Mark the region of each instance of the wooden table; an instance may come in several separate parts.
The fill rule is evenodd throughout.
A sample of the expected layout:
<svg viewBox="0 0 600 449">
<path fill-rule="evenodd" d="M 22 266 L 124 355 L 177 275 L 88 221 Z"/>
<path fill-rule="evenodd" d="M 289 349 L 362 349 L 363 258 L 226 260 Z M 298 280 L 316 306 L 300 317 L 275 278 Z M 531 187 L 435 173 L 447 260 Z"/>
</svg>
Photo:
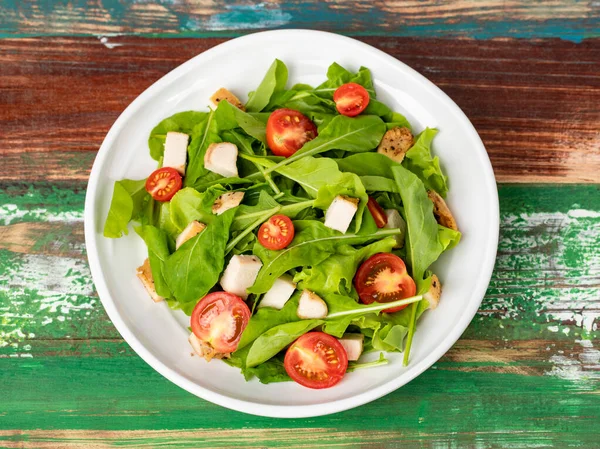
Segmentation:
<svg viewBox="0 0 600 449">
<path fill-rule="evenodd" d="M 197 1 L 77 1 L 5 0 L 0 2 L 0 225 L 0 446 L 14 448 L 198 447 L 256 447 L 315 448 L 334 447 L 463 448 L 600 447 L 600 97 L 600 3 L 563 0 L 548 2 L 451 1 L 393 2 L 360 0 L 233 2 Z M 307 27 L 349 34 L 386 51 L 424 74 L 452 97 L 472 120 L 488 149 L 500 188 L 501 234 L 495 272 L 478 314 L 457 344 L 428 371 L 404 387 L 375 402 L 350 411 L 314 419 L 276 420 L 235 413 L 194 397 L 163 378 L 140 359 L 121 338 L 103 311 L 90 277 L 83 237 L 83 209 L 87 178 L 98 147 L 117 115 L 145 88 L 185 60 L 232 37 L 264 28 Z"/>
</svg>

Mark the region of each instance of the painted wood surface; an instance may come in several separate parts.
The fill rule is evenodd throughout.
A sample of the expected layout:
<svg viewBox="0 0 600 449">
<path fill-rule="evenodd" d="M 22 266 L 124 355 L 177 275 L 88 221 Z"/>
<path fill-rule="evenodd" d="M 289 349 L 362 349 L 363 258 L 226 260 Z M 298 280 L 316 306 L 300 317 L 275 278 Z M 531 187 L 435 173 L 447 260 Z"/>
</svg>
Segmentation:
<svg viewBox="0 0 600 449">
<path fill-rule="evenodd" d="M 318 29 L 353 35 L 375 35 L 490 38 L 497 37 L 537 38 L 558 37 L 574 41 L 600 36 L 600 8 L 596 1 L 561 0 L 545 1 L 514 0 L 509 2 L 498 0 L 484 0 L 467 2 L 459 0 L 390 1 L 382 0 L 336 0 L 318 1 L 268 0 L 260 2 L 202 0 L 147 0 L 139 1 L 105 0 L 50 1 L 44 0 L 4 0 L 0 5 L 3 35 L 93 35 L 141 33 L 167 36 L 182 35 L 200 37 L 219 35 L 231 36 L 251 31 L 285 27 Z"/>
<path fill-rule="evenodd" d="M 579 44 L 557 40 L 536 41 L 508 40 L 487 41 L 380 37 L 362 39 L 400 59 L 432 80 L 457 102 L 477 128 L 491 157 L 498 182 L 600 183 L 600 39 L 589 39 Z M 4 123 L 0 141 L 4 167 L 0 179 L 16 182 L 22 180 L 66 183 L 86 181 L 96 151 L 109 128 L 123 109 L 145 89 L 166 73 L 193 56 L 223 41 L 219 39 L 154 39 L 134 37 L 0 39 L 0 119 Z M 46 169 L 36 170 L 42 164 Z"/>
<path fill-rule="evenodd" d="M 495 273 L 479 312 L 459 342 L 427 372 L 403 388 L 371 404 L 350 411 L 315 419 L 275 421 L 229 411 L 198 399 L 169 383 L 138 358 L 113 328 L 96 295 L 86 263 L 82 229 L 84 188 L 64 188 L 49 184 L 5 184 L 0 197 L 0 313 L 0 383 L 4 400 L 0 401 L 0 447 L 38 448 L 55 447 L 204 447 L 364 447 L 492 447 L 517 448 L 553 446 L 593 447 L 597 442 L 596 424 L 600 418 L 598 399 L 600 387 L 600 186 L 501 186 L 501 235 Z"/>
<path fill-rule="evenodd" d="M 0 0 L 0 225 L 0 448 L 111 448 L 115 447 L 284 448 L 466 448 L 599 447 L 600 391 L 600 6 L 597 1 L 556 0 L 549 2 L 483 0 L 476 2 L 427 0 L 416 2 L 349 0 L 295 1 L 87 0 L 47 1 Z M 431 368 L 406 386 L 373 403 L 328 417 L 280 421 L 233 412 L 198 399 L 170 383 L 149 367 L 124 343 L 104 312 L 89 274 L 83 235 L 83 205 L 87 178 L 98 147 L 115 118 L 141 91 L 182 62 L 230 37 L 259 30 L 285 27 L 322 29 L 353 35 L 389 53 L 421 72 L 448 93 L 469 116 L 484 140 L 500 184 L 501 234 L 493 278 L 477 315 L 456 345 Z"/>
</svg>

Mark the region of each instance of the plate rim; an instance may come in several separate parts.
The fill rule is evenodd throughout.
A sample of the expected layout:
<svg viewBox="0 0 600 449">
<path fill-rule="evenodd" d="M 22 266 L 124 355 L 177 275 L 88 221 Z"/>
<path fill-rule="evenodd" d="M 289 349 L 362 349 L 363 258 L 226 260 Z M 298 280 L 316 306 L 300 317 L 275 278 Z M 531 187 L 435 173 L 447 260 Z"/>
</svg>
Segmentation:
<svg viewBox="0 0 600 449">
<path fill-rule="evenodd" d="M 278 418 L 301 418 L 321 416 L 343 411 L 371 402 L 407 384 L 434 364 L 455 344 L 473 319 L 489 285 L 496 258 L 499 235 L 499 203 L 496 183 L 492 166 L 481 138 L 467 116 L 453 100 L 430 80 L 398 59 L 370 45 L 350 37 L 328 32 L 304 29 L 285 29 L 258 32 L 242 36 L 219 44 L 191 58 L 166 74 L 147 88 L 129 104 L 112 125 L 101 145 L 94 161 L 87 186 L 84 211 L 84 229 L 86 250 L 92 278 L 102 304 L 115 328 L 134 351 L 155 370 L 174 384 L 198 397 L 229 409 L 254 415 Z M 479 299 L 468 304 L 460 320 L 456 322 L 451 331 L 437 347 L 405 375 L 351 397 L 318 404 L 294 405 L 275 405 L 242 400 L 214 392 L 197 384 L 165 365 L 147 348 L 140 341 L 126 324 L 118 310 L 103 276 L 97 247 L 95 242 L 96 234 L 95 228 L 96 218 L 94 201 L 101 171 L 109 154 L 109 150 L 123 125 L 152 94 L 186 71 L 197 59 L 227 51 L 256 39 L 263 39 L 267 35 L 280 39 L 301 38 L 311 34 L 361 47 L 390 64 L 398 66 L 436 95 L 436 99 L 449 107 L 463 124 L 467 133 L 473 138 L 484 174 L 485 188 L 491 192 L 490 199 L 490 235 L 484 251 L 490 255 L 481 271 L 478 283 L 474 288 L 474 297 Z"/>
</svg>

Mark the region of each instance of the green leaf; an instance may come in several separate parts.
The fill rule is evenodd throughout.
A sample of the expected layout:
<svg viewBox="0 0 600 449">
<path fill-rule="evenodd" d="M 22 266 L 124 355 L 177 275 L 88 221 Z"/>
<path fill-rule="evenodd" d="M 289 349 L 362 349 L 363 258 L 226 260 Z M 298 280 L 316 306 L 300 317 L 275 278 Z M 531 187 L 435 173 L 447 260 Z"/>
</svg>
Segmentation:
<svg viewBox="0 0 600 449">
<path fill-rule="evenodd" d="M 144 212 L 144 206 L 150 201 L 150 197 L 145 188 L 146 179 L 137 181 L 125 179 L 120 181 L 115 182 L 110 208 L 106 219 L 103 233 L 105 237 L 114 238 L 120 238 L 123 234 L 128 235 L 127 228 L 129 221 L 139 219 Z"/>
<path fill-rule="evenodd" d="M 293 268 L 304 266 L 313 266 L 322 262 L 331 254 L 335 253 L 338 246 L 345 244 L 362 244 L 400 233 L 400 231 L 391 229 L 379 230 L 371 234 L 350 233 L 342 234 L 324 226 L 321 222 L 312 220 L 298 220 L 293 222 L 296 232 L 294 239 L 289 246 L 282 250 L 276 251 L 269 250 L 257 243 L 254 248 L 254 252 L 262 261 L 263 265 L 254 284 L 248 291 L 255 294 L 263 293 L 269 290 L 277 278 Z"/>
<path fill-rule="evenodd" d="M 413 173 L 401 166 L 397 166 L 392 169 L 404 207 L 405 219 L 407 226 L 406 246 L 408 262 L 412 270 L 412 275 L 418 287 L 422 282 L 424 273 L 431 264 L 436 261 L 444 249 L 438 238 L 438 225 L 433 214 L 433 204 L 428 197 L 425 187 L 419 178 Z"/>
<path fill-rule="evenodd" d="M 337 252 L 329 257 L 319 264 L 310 266 L 305 266 L 302 270 L 294 276 L 294 282 L 299 283 L 300 289 L 308 289 L 315 292 L 320 295 L 325 294 L 331 294 L 350 295 L 352 291 L 352 282 L 358 267 L 363 261 L 375 254 L 385 252 L 390 252 L 396 243 L 394 237 L 389 237 L 363 247 L 356 249 L 348 245 L 344 245 L 337 248 Z"/>
<path fill-rule="evenodd" d="M 266 173 L 275 171 L 298 160 L 308 156 L 313 156 L 329 150 L 337 149 L 352 152 L 363 152 L 370 151 L 378 145 L 386 129 L 383 121 L 378 116 L 361 116 L 352 118 L 339 115 L 333 118 L 324 128 L 315 139 L 308 142 L 299 150 L 291 156 L 266 169 Z"/>
<path fill-rule="evenodd" d="M 229 238 L 229 229 L 236 211 L 235 209 L 231 209 L 216 217 L 212 223 L 202 232 L 186 242 L 173 254 L 165 262 L 163 273 L 168 286 L 186 314 L 190 315 L 198 300 L 205 296 L 218 281 L 224 266 L 225 247 Z"/>
<path fill-rule="evenodd" d="M 266 125 L 261 121 L 249 114 L 232 105 L 226 101 L 221 101 L 215 111 L 215 119 L 219 132 L 231 130 L 237 128 L 241 128 L 245 133 L 261 142 L 266 144 Z"/>
<path fill-rule="evenodd" d="M 400 165 L 384 155 L 376 152 L 369 152 L 350 155 L 344 158 L 334 160 L 342 171 L 354 173 L 360 176 L 370 176 L 385 177 L 393 180 L 392 168 Z"/>
<path fill-rule="evenodd" d="M 342 173 L 340 177 L 333 183 L 326 184 L 319 189 L 315 203 L 315 207 L 327 210 L 335 198 L 340 195 L 360 199 L 357 210 L 354 217 L 355 229 L 357 232 L 361 227 L 364 211 L 368 201 L 368 196 L 364 187 L 359 177 L 352 173 Z"/>
<path fill-rule="evenodd" d="M 192 188 L 183 188 L 173 196 L 170 202 L 170 220 L 179 232 L 182 232 L 189 223 L 196 220 L 207 225 L 211 224 L 216 220 L 217 216 L 212 213 L 212 206 L 217 197 L 226 192 L 219 184 L 210 188 L 201 194 Z"/>
<path fill-rule="evenodd" d="M 397 193 L 398 189 L 396 183 L 391 179 L 379 176 L 361 176 L 360 179 L 362 183 L 367 191 L 376 192 L 374 191 L 383 192 L 388 192 Z"/>
<path fill-rule="evenodd" d="M 439 162 L 439 157 L 431 157 L 431 143 L 438 131 L 435 129 L 427 128 L 417 136 L 414 144 L 405 155 L 402 165 L 418 176 L 423 182 L 427 190 L 433 190 L 439 193 L 444 198 L 448 191 L 447 178 L 442 172 Z"/>
<path fill-rule="evenodd" d="M 302 320 L 283 324 L 273 327 L 258 337 L 251 346 L 246 359 L 246 367 L 254 367 L 270 359 L 298 338 L 323 323 L 323 320 Z"/>
<path fill-rule="evenodd" d="M 248 378 L 255 376 L 258 378 L 261 383 L 266 384 L 279 382 L 292 381 L 285 369 L 283 361 L 280 357 L 274 357 L 269 360 L 255 367 L 247 368 L 244 369 L 244 375 Z"/>
<path fill-rule="evenodd" d="M 211 172 L 204 167 L 204 158 L 206 151 L 211 143 L 217 143 L 222 141 L 219 135 L 217 121 L 215 118 L 215 111 L 210 111 L 202 122 L 195 126 L 191 134 L 191 141 L 188 147 L 188 163 L 184 180 L 184 187 L 193 186 L 199 183 L 199 179 L 203 182 L 210 182 L 223 177 L 215 173 Z"/>
<path fill-rule="evenodd" d="M 149 136 L 148 143 L 151 157 L 156 161 L 160 161 L 164 154 L 164 145 L 167 132 L 179 132 L 191 135 L 195 127 L 205 121 L 208 115 L 206 112 L 188 111 L 175 114 L 161 121 L 158 125 L 154 127 Z"/>
<path fill-rule="evenodd" d="M 170 254 L 166 232 L 154 226 L 146 225 L 144 226 L 136 227 L 135 230 L 144 241 L 148 248 L 148 256 L 155 288 L 157 294 L 165 298 L 171 297 L 171 292 L 165 280 L 162 272 L 165 263 Z"/>
<path fill-rule="evenodd" d="M 246 110 L 249 112 L 261 112 L 269 103 L 270 99 L 274 92 L 282 91 L 284 89 L 287 82 L 288 72 L 287 68 L 283 62 L 277 59 L 276 59 L 270 67 L 262 81 L 254 93 L 250 97 L 246 105 Z"/>
<path fill-rule="evenodd" d="M 258 337 L 268 330 L 278 325 L 299 320 L 297 314 L 297 310 L 300 293 L 298 290 L 286 303 L 281 310 L 268 307 L 262 308 L 258 308 L 255 313 L 251 318 L 247 326 L 243 332 L 239 343 L 237 352 L 254 342 Z"/>
</svg>

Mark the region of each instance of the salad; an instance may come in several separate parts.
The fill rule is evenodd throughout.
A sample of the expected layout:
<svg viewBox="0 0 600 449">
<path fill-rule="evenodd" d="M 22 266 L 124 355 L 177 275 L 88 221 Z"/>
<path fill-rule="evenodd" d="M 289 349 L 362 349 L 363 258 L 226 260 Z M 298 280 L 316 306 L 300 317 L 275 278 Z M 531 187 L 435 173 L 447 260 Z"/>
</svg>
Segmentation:
<svg viewBox="0 0 600 449">
<path fill-rule="evenodd" d="M 216 358 L 240 369 L 247 380 L 256 376 L 263 383 L 293 380 L 308 388 L 328 388 L 338 383 L 348 371 L 387 363 L 385 352 L 402 352 L 407 365 L 417 321 L 424 311 L 438 307 L 442 282 L 429 269 L 441 254 L 459 243 L 460 235 L 455 221 L 444 200 L 449 188 L 438 158 L 431 155 L 431 142 L 438 131 L 428 128 L 415 136 L 407 119 L 377 99 L 370 71 L 362 66 L 355 74 L 334 62 L 328 69 L 324 82 L 316 87 L 300 83 L 288 88 L 288 69 L 282 61 L 275 60 L 245 105 L 230 91 L 222 87 L 212 97 L 213 106 L 207 111 L 182 111 L 162 120 L 151 132 L 148 141 L 151 156 L 159 167 L 144 180 L 117 180 L 104 229 L 104 236 L 117 239 L 128 232 L 129 222 L 148 247 L 148 256 L 136 272 L 153 301 L 162 301 L 190 316 L 190 343 L 195 353 L 209 361 Z M 379 352 L 379 360 L 362 356 L 371 352 Z"/>
</svg>

